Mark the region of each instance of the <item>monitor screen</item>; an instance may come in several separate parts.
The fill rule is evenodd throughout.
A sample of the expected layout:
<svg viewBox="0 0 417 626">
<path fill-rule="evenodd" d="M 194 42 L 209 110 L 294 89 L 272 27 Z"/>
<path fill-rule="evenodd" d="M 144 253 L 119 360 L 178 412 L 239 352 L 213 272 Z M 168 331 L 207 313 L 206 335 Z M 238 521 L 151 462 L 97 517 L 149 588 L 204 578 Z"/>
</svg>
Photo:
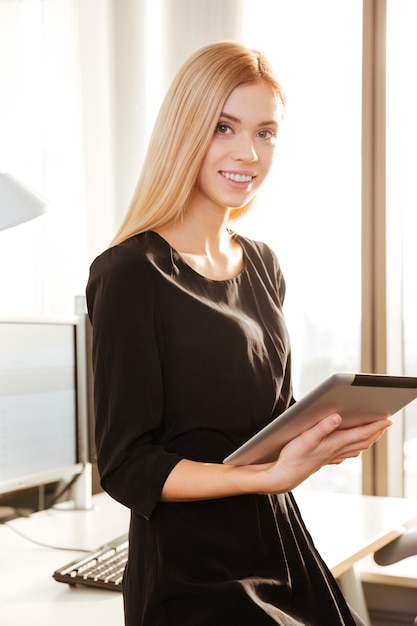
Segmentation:
<svg viewBox="0 0 417 626">
<path fill-rule="evenodd" d="M 83 466 L 80 462 L 77 390 L 77 321 L 36 320 L 0 321 L 0 494 L 49 483 L 81 473 Z"/>
</svg>

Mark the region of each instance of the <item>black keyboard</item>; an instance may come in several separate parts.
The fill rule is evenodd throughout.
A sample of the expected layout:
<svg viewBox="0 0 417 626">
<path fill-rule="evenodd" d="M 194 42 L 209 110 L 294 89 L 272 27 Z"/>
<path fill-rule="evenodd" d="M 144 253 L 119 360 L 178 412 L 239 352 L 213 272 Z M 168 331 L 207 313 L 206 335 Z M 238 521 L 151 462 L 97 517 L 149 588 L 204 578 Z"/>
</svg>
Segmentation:
<svg viewBox="0 0 417 626">
<path fill-rule="evenodd" d="M 93 551 L 57 570 L 53 573 L 53 577 L 56 581 L 67 583 L 71 585 L 80 584 L 102 588 L 110 590 L 121 591 L 121 587 L 125 566 L 127 561 L 128 543 L 128 535 L 124 534 Z"/>
</svg>

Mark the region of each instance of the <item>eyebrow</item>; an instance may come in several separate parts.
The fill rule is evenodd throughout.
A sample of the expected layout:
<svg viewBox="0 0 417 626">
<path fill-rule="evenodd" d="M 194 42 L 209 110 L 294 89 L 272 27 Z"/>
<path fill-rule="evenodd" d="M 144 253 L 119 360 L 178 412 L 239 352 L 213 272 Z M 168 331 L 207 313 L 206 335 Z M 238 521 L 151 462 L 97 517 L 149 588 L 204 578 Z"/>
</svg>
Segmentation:
<svg viewBox="0 0 417 626">
<path fill-rule="evenodd" d="M 225 118 L 235 122 L 236 123 L 241 123 L 241 120 L 232 115 L 225 112 L 220 113 L 220 118 Z M 277 120 L 272 120 L 265 121 L 260 123 L 259 126 L 263 126 L 274 125 L 278 126 L 278 124 Z"/>
</svg>

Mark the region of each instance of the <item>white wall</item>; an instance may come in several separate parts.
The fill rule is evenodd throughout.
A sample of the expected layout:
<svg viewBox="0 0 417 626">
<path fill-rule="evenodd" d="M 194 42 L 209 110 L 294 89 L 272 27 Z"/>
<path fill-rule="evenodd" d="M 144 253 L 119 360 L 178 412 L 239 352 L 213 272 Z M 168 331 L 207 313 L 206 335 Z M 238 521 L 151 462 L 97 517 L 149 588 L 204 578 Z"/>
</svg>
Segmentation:
<svg viewBox="0 0 417 626">
<path fill-rule="evenodd" d="M 115 168 L 113 127 L 115 111 L 113 70 L 114 66 L 113 15 L 113 0 L 77 0 L 79 36 L 83 151 L 84 161 L 84 181 L 87 239 L 87 256 L 90 260 L 106 247 L 116 227 L 115 204 Z"/>
<path fill-rule="evenodd" d="M 163 96 L 178 67 L 194 50 L 209 42 L 225 39 L 239 39 L 241 22 L 241 0 L 96 0 L 78 0 L 82 89 L 85 168 L 85 186 L 88 238 L 88 256 L 90 260 L 107 246 L 129 205 L 141 168 L 151 127 Z"/>
</svg>

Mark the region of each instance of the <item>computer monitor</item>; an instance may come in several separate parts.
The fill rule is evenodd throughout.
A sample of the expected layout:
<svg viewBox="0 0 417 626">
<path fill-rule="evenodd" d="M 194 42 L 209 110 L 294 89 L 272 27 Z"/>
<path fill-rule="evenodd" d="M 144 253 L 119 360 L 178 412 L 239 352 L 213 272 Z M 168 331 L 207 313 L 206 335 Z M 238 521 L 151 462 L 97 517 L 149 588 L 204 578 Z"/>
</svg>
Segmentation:
<svg viewBox="0 0 417 626">
<path fill-rule="evenodd" d="M 83 315 L 66 320 L 56 319 L 20 319 L 10 320 L 0 319 L 0 495 L 77 476 L 83 485 L 77 508 L 88 508 L 91 486 L 85 476 L 89 464 L 88 449 L 87 399 L 85 335 L 85 319 Z"/>
<path fill-rule="evenodd" d="M 84 322 L 85 338 L 85 357 L 86 371 L 83 379 L 86 383 L 87 420 L 86 421 L 88 430 L 86 439 L 88 442 L 88 448 L 87 453 L 89 461 L 95 466 L 97 463 L 97 452 L 95 442 L 95 420 L 94 397 L 94 379 L 93 374 L 92 351 L 93 335 L 91 323 L 86 313 L 85 316 Z"/>
</svg>

